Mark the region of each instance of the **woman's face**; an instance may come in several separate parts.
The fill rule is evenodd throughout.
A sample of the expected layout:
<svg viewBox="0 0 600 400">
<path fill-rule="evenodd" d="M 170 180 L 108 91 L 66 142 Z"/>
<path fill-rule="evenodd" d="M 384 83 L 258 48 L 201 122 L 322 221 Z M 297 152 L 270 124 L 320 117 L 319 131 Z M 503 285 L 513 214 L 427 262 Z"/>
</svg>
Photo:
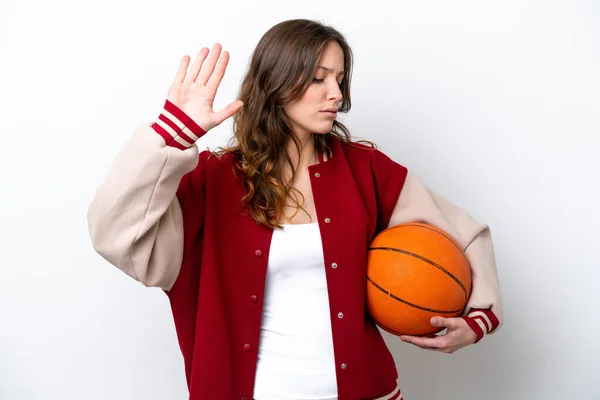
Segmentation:
<svg viewBox="0 0 600 400">
<path fill-rule="evenodd" d="M 340 86 L 344 75 L 344 56 L 341 46 L 335 41 L 331 41 L 328 46 L 314 74 L 313 81 L 301 97 L 289 103 L 283 107 L 285 113 L 292 121 L 292 129 L 300 138 L 305 137 L 312 133 L 325 134 L 330 132 L 342 97 Z"/>
</svg>

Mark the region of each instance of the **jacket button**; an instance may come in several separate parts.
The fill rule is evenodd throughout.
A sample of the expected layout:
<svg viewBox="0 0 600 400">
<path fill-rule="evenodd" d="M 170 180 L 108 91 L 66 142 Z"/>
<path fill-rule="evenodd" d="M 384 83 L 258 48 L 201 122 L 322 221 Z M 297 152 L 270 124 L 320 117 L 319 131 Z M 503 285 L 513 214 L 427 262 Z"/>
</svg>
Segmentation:
<svg viewBox="0 0 600 400">
<path fill-rule="evenodd" d="M 249 399 L 245 396 L 241 397 L 241 400 L 247 400 Z"/>
<path fill-rule="evenodd" d="M 330 218 L 325 218 L 324 222 L 325 220 L 325 223 L 330 223 Z"/>
<path fill-rule="evenodd" d="M 256 303 L 257 301 L 257 297 L 256 295 L 252 295 L 250 298 L 252 303 Z"/>
<path fill-rule="evenodd" d="M 337 269 L 338 264 L 334 262 L 334 263 L 331 264 L 331 267 L 335 269 L 336 267 Z"/>
<path fill-rule="evenodd" d="M 313 175 L 318 178 L 319 176 L 320 178 L 320 172 L 319 174 L 318 172 Z"/>
<path fill-rule="evenodd" d="M 245 344 L 244 346 L 244 350 L 247 352 L 249 352 L 251 349 L 253 347 L 249 344 Z"/>
<path fill-rule="evenodd" d="M 255 252 L 255 256 L 259 258 L 262 256 L 262 251 L 260 250 L 256 250 Z"/>
<path fill-rule="evenodd" d="M 343 316 L 344 316 L 342 312 L 339 312 L 338 314 L 338 318 L 343 318 Z"/>
<path fill-rule="evenodd" d="M 342 369 L 346 369 L 347 367 L 348 366 L 344 363 L 342 363 L 341 366 Z"/>
</svg>

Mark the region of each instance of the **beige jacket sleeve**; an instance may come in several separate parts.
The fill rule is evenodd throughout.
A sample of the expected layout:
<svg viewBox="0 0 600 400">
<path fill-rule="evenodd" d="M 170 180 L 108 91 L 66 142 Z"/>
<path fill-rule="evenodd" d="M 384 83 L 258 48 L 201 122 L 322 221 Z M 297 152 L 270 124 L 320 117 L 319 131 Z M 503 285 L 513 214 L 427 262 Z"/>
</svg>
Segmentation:
<svg viewBox="0 0 600 400">
<path fill-rule="evenodd" d="M 168 291 L 173 285 L 180 271 L 183 255 L 183 225 L 181 208 L 176 195 L 179 184 L 183 176 L 194 169 L 198 163 L 198 150 L 196 145 L 190 142 L 188 147 L 182 149 L 167 145 L 164 138 L 150 125 L 144 125 L 137 128 L 133 136 L 115 159 L 105 179 L 95 194 L 87 213 L 89 231 L 94 248 L 103 258 L 146 286 L 158 286 Z M 168 125 L 158 122 L 168 129 Z"/>
<path fill-rule="evenodd" d="M 493 244 L 489 227 L 485 224 L 477 221 L 465 212 L 449 201 L 425 187 L 418 177 L 409 171 L 405 182 L 389 222 L 389 227 L 408 222 L 424 222 L 440 228 L 450 234 L 462 247 L 470 263 L 472 272 L 472 292 L 465 311 L 472 309 L 491 309 L 499 321 L 498 328 L 502 322 L 502 308 L 500 291 Z"/>
</svg>

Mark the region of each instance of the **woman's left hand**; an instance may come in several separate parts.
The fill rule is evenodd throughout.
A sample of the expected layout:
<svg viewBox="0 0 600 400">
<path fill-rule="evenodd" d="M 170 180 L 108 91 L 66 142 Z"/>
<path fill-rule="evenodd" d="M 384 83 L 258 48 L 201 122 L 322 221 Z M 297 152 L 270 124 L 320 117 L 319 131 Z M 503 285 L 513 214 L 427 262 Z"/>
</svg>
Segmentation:
<svg viewBox="0 0 600 400">
<path fill-rule="evenodd" d="M 405 335 L 400 336 L 402 341 L 413 344 L 421 348 L 450 354 L 464 347 L 474 343 L 477 339 L 477 335 L 462 318 L 446 318 L 437 316 L 431 318 L 431 322 L 432 326 L 443 328 L 447 328 L 446 333 L 440 336 L 428 337 L 421 337 Z"/>
</svg>

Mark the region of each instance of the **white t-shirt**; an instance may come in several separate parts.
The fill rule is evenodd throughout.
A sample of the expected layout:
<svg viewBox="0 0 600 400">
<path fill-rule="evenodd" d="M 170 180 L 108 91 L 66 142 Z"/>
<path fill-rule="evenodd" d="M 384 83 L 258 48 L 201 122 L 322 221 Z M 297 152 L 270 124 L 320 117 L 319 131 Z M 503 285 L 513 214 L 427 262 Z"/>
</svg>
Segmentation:
<svg viewBox="0 0 600 400">
<path fill-rule="evenodd" d="M 274 230 L 270 248 L 255 383 L 254 400 L 307 400 L 337 400 L 337 388 L 329 303 L 321 238 L 318 223 L 307 224 L 285 225 L 283 230 L 278 229 Z"/>
</svg>

